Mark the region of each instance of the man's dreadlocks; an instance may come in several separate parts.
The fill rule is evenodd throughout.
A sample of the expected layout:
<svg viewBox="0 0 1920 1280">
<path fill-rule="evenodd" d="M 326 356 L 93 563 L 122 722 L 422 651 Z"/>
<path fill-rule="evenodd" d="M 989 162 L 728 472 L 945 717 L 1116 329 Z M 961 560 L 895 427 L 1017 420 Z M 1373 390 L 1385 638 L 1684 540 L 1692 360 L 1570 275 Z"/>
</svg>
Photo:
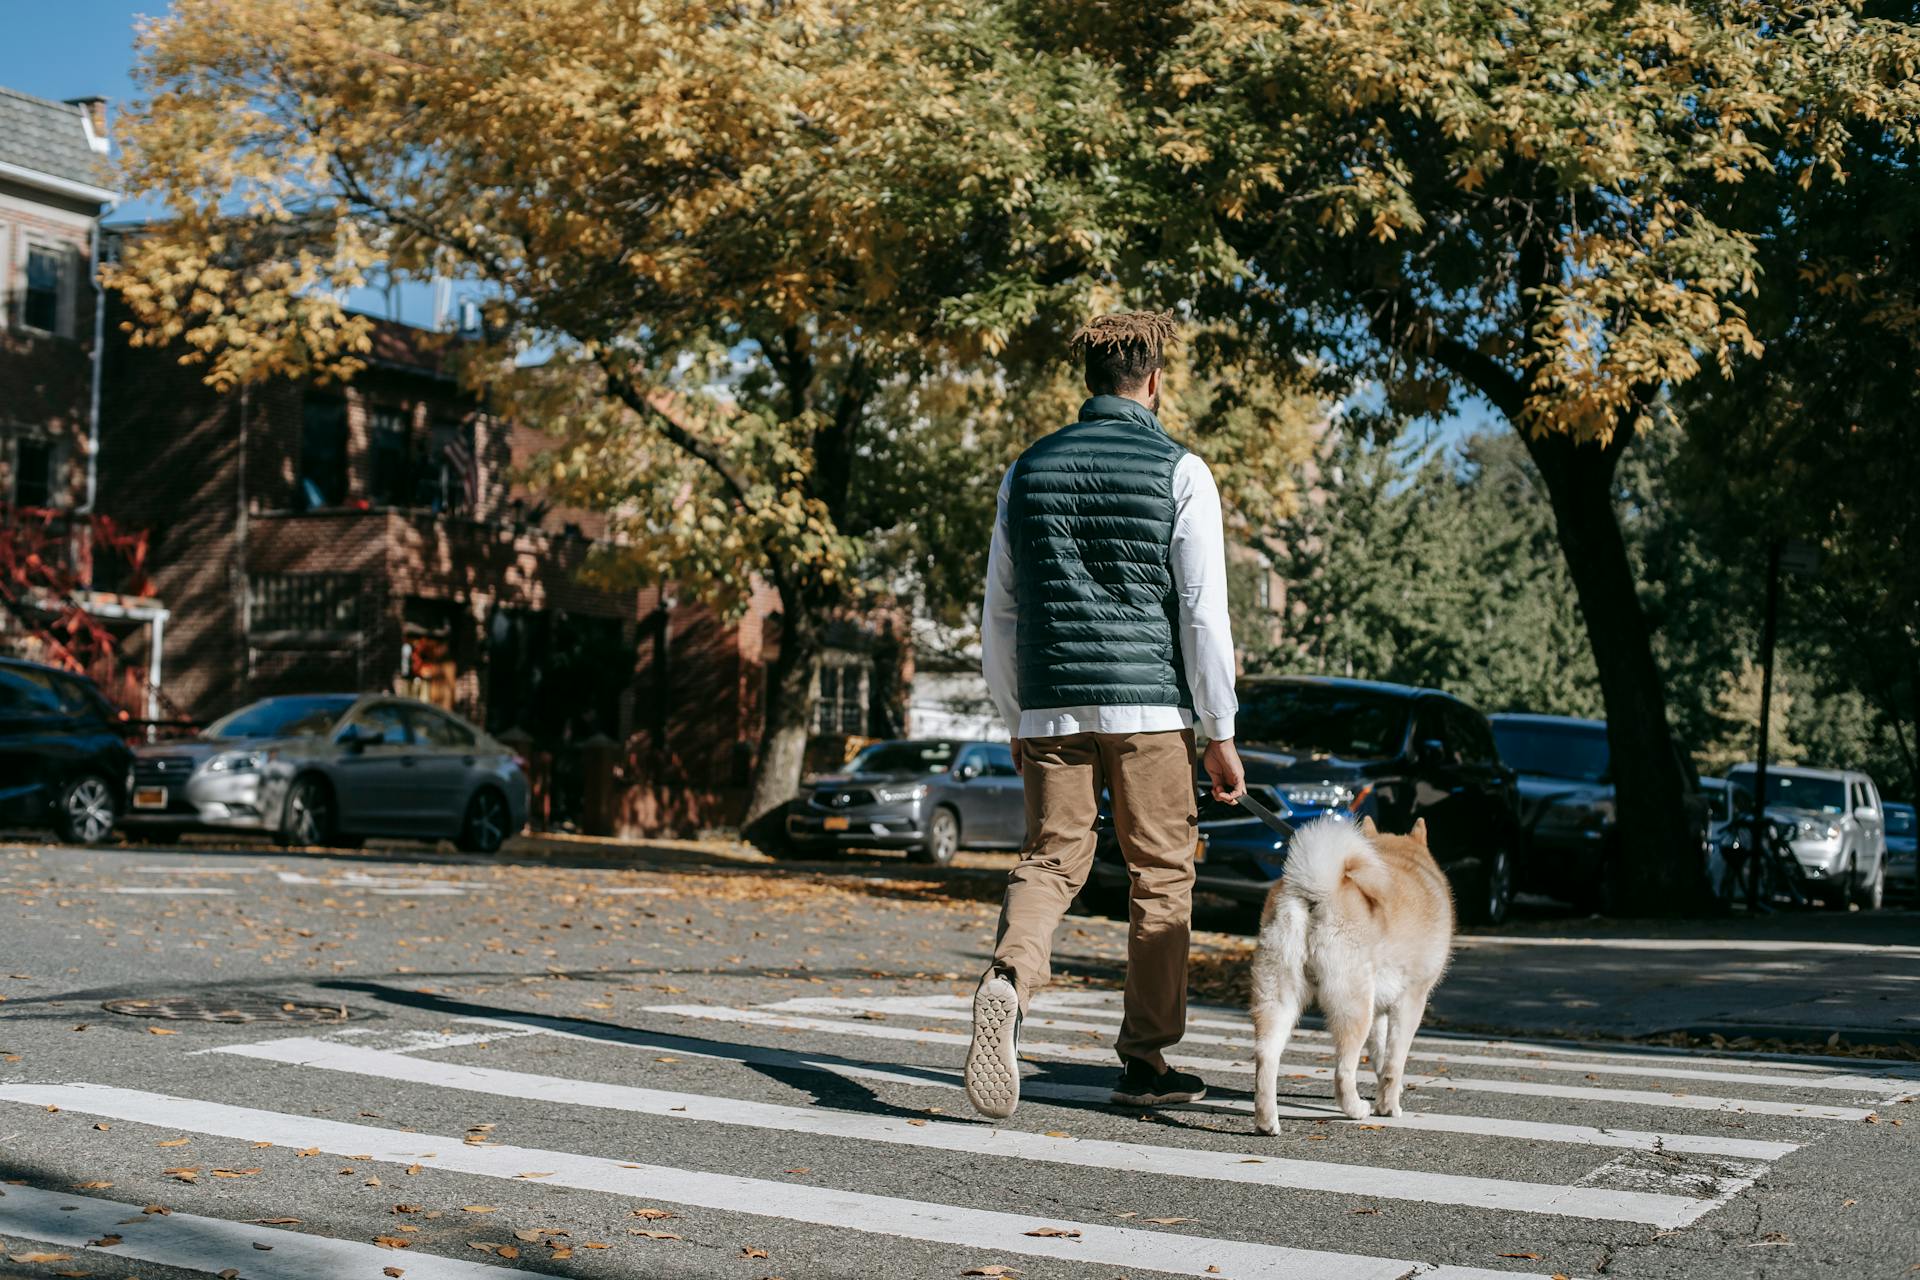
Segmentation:
<svg viewBox="0 0 1920 1280">
<path fill-rule="evenodd" d="M 1175 323 L 1172 311 L 1119 313 L 1095 317 L 1082 324 L 1069 339 L 1069 352 L 1083 360 L 1087 390 L 1096 395 L 1118 394 L 1135 390 L 1153 371 L 1162 367 L 1163 353 L 1175 338 Z"/>
</svg>

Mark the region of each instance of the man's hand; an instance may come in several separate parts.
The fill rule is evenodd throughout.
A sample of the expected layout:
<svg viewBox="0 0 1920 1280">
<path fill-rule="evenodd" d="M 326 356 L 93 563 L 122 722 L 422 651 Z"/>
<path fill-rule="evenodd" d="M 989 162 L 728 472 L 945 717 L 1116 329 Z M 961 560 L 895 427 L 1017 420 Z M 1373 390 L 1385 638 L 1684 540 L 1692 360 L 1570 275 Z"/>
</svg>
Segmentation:
<svg viewBox="0 0 1920 1280">
<path fill-rule="evenodd" d="M 1010 738 L 1010 746 L 1012 754 L 1013 766 L 1016 775 L 1023 775 L 1023 763 L 1021 741 L 1018 737 Z"/>
<path fill-rule="evenodd" d="M 1245 780 L 1243 767 L 1232 739 L 1216 739 L 1209 742 L 1204 755 L 1204 765 L 1212 784 L 1214 797 L 1222 802 L 1234 804 L 1245 794 Z"/>
</svg>

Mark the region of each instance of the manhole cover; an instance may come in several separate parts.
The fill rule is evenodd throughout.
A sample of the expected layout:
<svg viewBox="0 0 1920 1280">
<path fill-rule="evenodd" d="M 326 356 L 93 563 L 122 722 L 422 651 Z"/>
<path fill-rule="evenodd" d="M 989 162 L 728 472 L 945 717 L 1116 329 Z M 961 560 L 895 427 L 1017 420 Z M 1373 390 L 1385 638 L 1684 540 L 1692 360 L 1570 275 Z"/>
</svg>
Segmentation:
<svg viewBox="0 0 1920 1280">
<path fill-rule="evenodd" d="M 182 996 L 117 999 L 103 1002 L 102 1008 L 114 1013 L 138 1017 L 230 1023 L 274 1022 L 343 1022 L 353 1015 L 344 1005 L 328 1005 L 276 999 L 268 996 L 240 995 L 221 998 Z"/>
</svg>

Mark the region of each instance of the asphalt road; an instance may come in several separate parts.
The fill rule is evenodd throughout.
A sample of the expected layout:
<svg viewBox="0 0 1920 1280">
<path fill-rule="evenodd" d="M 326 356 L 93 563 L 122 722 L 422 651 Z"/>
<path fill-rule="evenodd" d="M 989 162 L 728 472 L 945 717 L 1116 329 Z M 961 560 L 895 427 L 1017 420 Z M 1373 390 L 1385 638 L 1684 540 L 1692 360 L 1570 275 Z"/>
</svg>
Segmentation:
<svg viewBox="0 0 1920 1280">
<path fill-rule="evenodd" d="M 1920 1063 L 1570 1045 L 1481 1034 L 1422 1038 L 1406 1117 L 1351 1124 L 1332 1111 L 1324 1038 L 1307 1033 L 1290 1054 L 1280 1138 L 1252 1133 L 1243 1013 L 1228 1005 L 1197 1008 L 1183 1054 L 1213 1085 L 1208 1102 L 1139 1116 L 1108 1107 L 1121 926 L 1072 917 L 1059 942 L 1065 978 L 1026 1025 L 1026 1101 L 999 1127 L 972 1117 L 958 1088 L 970 982 L 983 964 L 996 910 L 990 873 L 938 875 L 877 861 L 829 876 L 666 855 L 645 869 L 484 864 L 414 852 L 316 858 L 270 849 L 80 850 L 0 845 L 0 1277 L 490 1280 L 513 1270 L 578 1277 L 915 1280 L 982 1273 L 1070 1279 L 1177 1275 L 1308 1280 L 1530 1276 L 1896 1278 L 1920 1265 Z M 1920 994 L 1911 948 L 1864 946 L 1841 954 L 1863 974 Z M 253 1022 L 155 1018 L 103 1008 L 108 1001 L 173 999 L 183 1012 L 258 1014 Z M 1545 989 L 1518 945 L 1499 954 L 1518 1002 Z M 1201 938 L 1217 973 L 1244 941 Z M 292 1021 L 311 1004 L 351 1020 Z M 1465 951 L 1461 980 L 1486 981 Z"/>
</svg>

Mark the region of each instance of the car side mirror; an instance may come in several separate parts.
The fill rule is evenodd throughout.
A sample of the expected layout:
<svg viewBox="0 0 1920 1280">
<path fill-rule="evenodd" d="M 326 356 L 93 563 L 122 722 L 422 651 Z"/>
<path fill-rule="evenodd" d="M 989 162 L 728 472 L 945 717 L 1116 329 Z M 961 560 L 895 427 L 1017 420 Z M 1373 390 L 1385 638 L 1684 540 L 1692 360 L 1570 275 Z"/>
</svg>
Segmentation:
<svg viewBox="0 0 1920 1280">
<path fill-rule="evenodd" d="M 342 733 L 339 740 L 341 745 L 351 752 L 358 752 L 370 746 L 381 745 L 385 740 L 384 730 L 365 731 L 351 726 Z"/>
<path fill-rule="evenodd" d="M 981 771 L 978 765 L 969 763 L 961 766 L 956 770 L 955 775 L 959 781 L 969 781 L 979 776 Z"/>
<path fill-rule="evenodd" d="M 1413 756 L 1417 762 L 1425 764 L 1436 764 L 1445 762 L 1447 754 L 1445 746 L 1440 740 L 1426 739 L 1417 742 Z"/>
<path fill-rule="evenodd" d="M 1854 811 L 1854 816 L 1857 820 L 1870 821 L 1877 819 L 1879 815 L 1875 809 L 1869 806 L 1859 806 Z"/>
</svg>

